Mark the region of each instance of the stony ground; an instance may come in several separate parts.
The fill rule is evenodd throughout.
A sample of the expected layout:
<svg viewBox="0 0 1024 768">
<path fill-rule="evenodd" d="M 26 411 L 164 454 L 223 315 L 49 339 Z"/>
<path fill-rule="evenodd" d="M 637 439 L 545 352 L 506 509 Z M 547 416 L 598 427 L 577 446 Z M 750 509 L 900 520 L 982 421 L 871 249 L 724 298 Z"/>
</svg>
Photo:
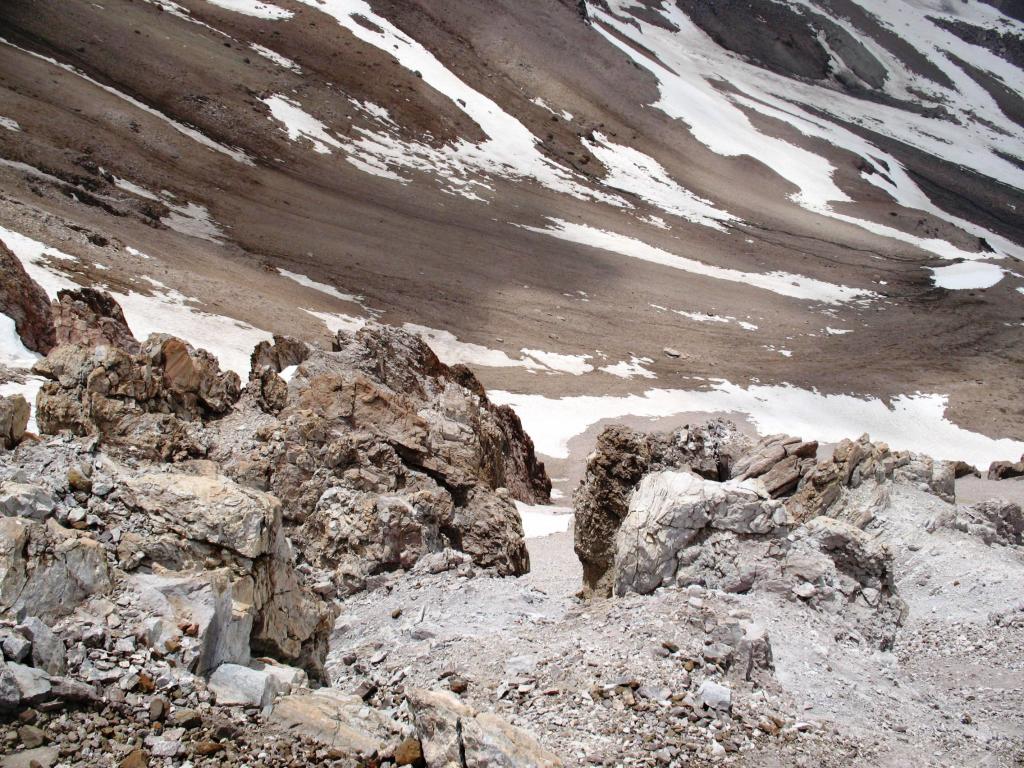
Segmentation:
<svg viewBox="0 0 1024 768">
<path fill-rule="evenodd" d="M 1012 766 L 1024 759 L 1024 719 L 1020 707 L 1024 685 L 1024 558 L 1018 548 L 991 546 L 949 530 L 926 531 L 927 520 L 951 506 L 911 486 L 898 486 L 890 510 L 868 530 L 895 546 L 898 589 L 910 610 L 893 648 L 885 652 L 842 636 L 842 618 L 811 610 L 798 600 L 761 594 L 729 595 L 694 588 L 658 590 L 655 594 L 584 603 L 577 595 L 582 578 L 569 533 L 530 541 L 532 573 L 519 579 L 468 578 L 451 573 L 395 579 L 379 591 L 349 599 L 335 629 L 327 669 L 344 690 L 374 690 L 383 704 L 400 685 L 449 686 L 480 708 L 492 708 L 533 733 L 571 765 L 692 765 L 725 760 L 736 765 Z M 724 671 L 715 665 L 715 628 L 747 617 L 766 627 L 775 669 L 748 682 L 734 667 Z M 733 714 L 712 716 L 700 706 L 699 687 L 704 680 L 718 681 L 732 688 Z"/>
</svg>

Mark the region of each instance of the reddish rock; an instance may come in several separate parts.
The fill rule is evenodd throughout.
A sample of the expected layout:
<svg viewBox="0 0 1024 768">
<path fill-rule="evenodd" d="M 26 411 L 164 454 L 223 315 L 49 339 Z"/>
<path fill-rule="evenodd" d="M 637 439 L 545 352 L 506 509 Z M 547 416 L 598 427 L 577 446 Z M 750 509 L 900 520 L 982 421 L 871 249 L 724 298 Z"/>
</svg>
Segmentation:
<svg viewBox="0 0 1024 768">
<path fill-rule="evenodd" d="M 50 308 L 50 302 L 45 291 L 27 274 L 19 259 L 0 241 L 0 312 L 14 319 L 16 330 L 27 348 L 43 354 L 48 353 L 55 345 L 55 330 Z"/>
</svg>

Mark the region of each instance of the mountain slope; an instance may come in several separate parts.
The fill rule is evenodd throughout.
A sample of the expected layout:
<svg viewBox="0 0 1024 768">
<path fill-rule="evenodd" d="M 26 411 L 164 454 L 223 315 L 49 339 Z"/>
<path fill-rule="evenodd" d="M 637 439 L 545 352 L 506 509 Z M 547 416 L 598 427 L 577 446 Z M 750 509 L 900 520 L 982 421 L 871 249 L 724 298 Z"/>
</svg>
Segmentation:
<svg viewBox="0 0 1024 768">
<path fill-rule="evenodd" d="M 242 359 L 254 341 L 279 331 L 313 339 L 371 317 L 420 330 L 446 359 L 470 362 L 488 386 L 516 393 L 623 397 L 650 389 L 690 390 L 715 377 L 752 394 L 751 384 L 782 385 L 884 399 L 926 392 L 930 429 L 939 430 L 946 415 L 965 429 L 1004 439 L 1024 436 L 1020 391 L 1024 222 L 1017 208 L 1024 182 L 1021 46 L 1024 26 L 1008 5 L 837 0 L 754 2 L 372 2 L 361 0 L 11 1 L 1 11 L 0 238 L 20 256 L 72 283 L 104 285 L 117 294 L 137 334 L 161 324 L 208 346 L 214 336 L 223 360 Z M 985 458 L 1024 449 L 1006 439 L 978 453 Z M 873 426 L 856 414 L 842 423 L 844 433 Z M 557 401 L 546 400 L 546 414 L 564 415 Z M 48 258 L 43 244 L 75 259 Z M 733 397 L 724 407 L 751 410 Z"/>
</svg>

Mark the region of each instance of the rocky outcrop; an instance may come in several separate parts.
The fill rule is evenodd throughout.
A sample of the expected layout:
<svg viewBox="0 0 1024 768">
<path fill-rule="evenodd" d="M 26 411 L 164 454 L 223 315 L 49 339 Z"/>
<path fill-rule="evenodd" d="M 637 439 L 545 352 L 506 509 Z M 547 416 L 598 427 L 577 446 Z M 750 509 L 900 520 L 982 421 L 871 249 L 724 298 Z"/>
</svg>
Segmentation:
<svg viewBox="0 0 1024 768">
<path fill-rule="evenodd" d="M 205 454 L 205 444 L 194 424 L 224 415 L 239 398 L 241 389 L 237 373 L 221 372 L 217 361 L 205 350 L 196 350 L 174 337 L 153 335 L 142 345 L 141 352 L 133 354 L 120 347 L 103 345 L 94 347 L 70 344 L 57 347 L 34 367 L 35 372 L 51 380 L 41 387 L 37 400 L 37 420 L 42 433 L 51 434 L 66 430 L 76 435 L 98 435 L 105 443 L 129 448 L 141 455 L 154 460 L 177 459 Z"/>
<path fill-rule="evenodd" d="M 988 479 L 997 480 L 1009 479 L 1019 477 L 1024 477 L 1024 455 L 1018 462 L 1001 461 L 992 462 L 988 470 L 987 475 Z"/>
<path fill-rule="evenodd" d="M 950 528 L 979 537 L 988 544 L 999 544 L 1013 546 L 1021 546 L 1024 542 L 1024 512 L 1018 504 L 998 499 L 993 499 L 966 506 L 959 506 L 951 510 L 950 514 L 931 520 L 927 527 L 930 532 L 942 527 Z"/>
<path fill-rule="evenodd" d="M 81 288 L 74 290 L 60 290 L 53 304 L 52 313 L 55 330 L 56 346 L 68 344 L 89 347 L 104 345 L 117 347 L 130 354 L 138 354 L 141 350 L 140 344 L 131 331 L 119 305 L 108 293 L 91 288 Z"/>
<path fill-rule="evenodd" d="M 0 396 L 0 449 L 12 449 L 20 442 L 25 433 L 29 420 L 31 412 L 30 406 L 22 395 Z"/>
<path fill-rule="evenodd" d="M 632 491 L 646 473 L 663 469 L 687 468 L 704 477 L 719 480 L 729 479 L 732 463 L 750 447 L 749 440 L 739 433 L 731 423 L 718 420 L 693 428 L 684 428 L 670 434 L 644 434 L 616 425 L 606 427 L 598 437 L 595 449 L 588 458 L 585 478 L 573 496 L 576 513 L 574 540 L 575 551 L 583 566 L 585 590 L 607 595 L 611 590 L 610 571 L 614 557 L 614 543 L 616 532 L 627 514 Z"/>
<path fill-rule="evenodd" d="M 892 452 L 885 443 L 872 443 L 867 435 L 840 442 L 829 457 L 816 461 L 818 443 L 784 435 L 770 435 L 753 444 L 726 422 L 713 421 L 704 426 L 663 435 L 643 435 L 618 426 L 609 427 L 599 436 L 596 450 L 588 457 L 587 474 L 573 497 L 576 510 L 575 549 L 584 567 L 584 591 L 607 596 L 613 588 L 611 573 L 617 531 L 625 518 L 635 488 L 645 474 L 663 469 L 681 469 L 715 481 L 734 481 L 731 492 L 736 494 L 739 482 L 746 492 L 765 500 L 778 500 L 784 507 L 783 517 L 794 526 L 823 515 L 844 519 L 862 528 L 888 503 L 887 484 L 895 479 L 910 482 L 949 502 L 954 498 L 956 464 L 906 452 Z M 870 504 L 848 501 L 849 494 L 869 483 L 876 487 Z M 724 580 L 734 588 L 749 581 L 750 573 Z"/>
<path fill-rule="evenodd" d="M 27 274 L 19 259 L 0 241 L 0 312 L 13 319 L 15 324 L 15 329 L 27 349 L 44 354 L 48 353 L 56 343 L 54 325 L 50 310 L 50 302 L 45 291 Z"/>
<path fill-rule="evenodd" d="M 268 417 L 252 422 L 255 441 L 241 442 L 234 421 L 217 433 L 211 454 L 241 483 L 273 492 L 281 501 L 306 555 L 315 566 L 333 571 L 340 594 L 362 588 L 369 575 L 412 567 L 421 556 L 449 548 L 470 554 L 478 566 L 495 568 L 500 574 L 519 574 L 528 570 L 528 558 L 513 498 L 546 498 L 550 485 L 514 413 L 492 407 L 476 380 L 467 372 L 445 367 L 417 337 L 384 326 L 370 325 L 352 336 L 340 334 L 331 353 L 287 340 L 257 348 L 249 389 L 259 410 Z"/>
<path fill-rule="evenodd" d="M 884 648 L 890 645 L 904 608 L 894 591 L 891 554 L 853 524 L 822 515 L 795 527 L 781 501 L 767 500 L 737 481 L 718 483 L 684 472 L 665 471 L 645 475 L 634 493 L 627 516 L 616 534 L 613 572 L 615 594 L 649 593 L 660 587 L 697 585 L 732 592 L 764 591 L 803 601 L 814 609 L 848 615 L 861 634 Z"/>
</svg>

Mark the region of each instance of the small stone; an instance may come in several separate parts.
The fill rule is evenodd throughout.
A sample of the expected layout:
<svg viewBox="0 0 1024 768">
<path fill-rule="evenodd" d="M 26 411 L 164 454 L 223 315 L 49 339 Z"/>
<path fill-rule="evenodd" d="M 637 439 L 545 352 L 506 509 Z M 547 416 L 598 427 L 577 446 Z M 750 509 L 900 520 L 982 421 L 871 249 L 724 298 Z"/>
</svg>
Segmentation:
<svg viewBox="0 0 1024 768">
<path fill-rule="evenodd" d="M 128 754 L 119 764 L 119 768 L 148 768 L 148 758 L 146 753 L 141 749 L 137 748 Z"/>
<path fill-rule="evenodd" d="M 454 675 L 449 678 L 449 689 L 454 693 L 460 694 L 466 692 L 469 686 L 468 681 L 464 678 L 458 675 Z"/>
<path fill-rule="evenodd" d="M 401 617 L 403 612 L 402 608 L 399 607 L 394 609 L 391 613 L 391 619 L 397 619 Z"/>
<path fill-rule="evenodd" d="M 10 661 L 21 663 L 28 657 L 31 650 L 31 642 L 20 634 L 13 633 L 4 637 L 2 644 L 3 655 Z"/>
<path fill-rule="evenodd" d="M 81 468 L 72 466 L 68 471 L 67 476 L 68 486 L 75 491 L 79 491 L 85 493 L 90 493 L 92 489 L 92 480 L 83 472 Z"/>
<path fill-rule="evenodd" d="M 202 756 L 211 755 L 222 751 L 226 748 L 224 745 L 216 742 L 208 741 L 197 742 L 194 748 L 195 753 Z"/>
<path fill-rule="evenodd" d="M 703 706 L 709 709 L 727 712 L 731 711 L 731 699 L 732 693 L 730 688 L 712 681 L 707 680 L 703 682 L 698 690 L 698 696 Z"/>
<path fill-rule="evenodd" d="M 663 349 L 663 353 L 667 356 L 673 358 L 677 358 L 681 357 L 681 353 L 677 350 L 673 348 L 667 347 Z"/>
<path fill-rule="evenodd" d="M 169 709 L 169 702 L 164 697 L 154 697 L 151 701 L 149 707 L 149 716 L 150 722 L 159 722 L 164 720 Z"/>
<path fill-rule="evenodd" d="M 173 725 L 184 728 L 189 729 L 197 727 L 202 724 L 202 719 L 200 714 L 196 711 L 192 709 L 178 709 L 170 716 L 170 721 Z"/>
<path fill-rule="evenodd" d="M 421 766 L 425 765 L 421 744 L 419 740 L 414 738 L 409 738 L 400 743 L 394 754 L 394 759 L 397 766 Z"/>
<path fill-rule="evenodd" d="M 33 749 L 43 745 L 46 740 L 46 736 L 43 730 L 33 725 L 23 725 L 18 730 L 19 740 L 26 749 Z"/>
<path fill-rule="evenodd" d="M 798 597 L 805 600 L 810 598 L 817 594 L 818 590 L 813 584 L 806 582 L 801 582 L 793 587 L 792 592 Z"/>
</svg>

